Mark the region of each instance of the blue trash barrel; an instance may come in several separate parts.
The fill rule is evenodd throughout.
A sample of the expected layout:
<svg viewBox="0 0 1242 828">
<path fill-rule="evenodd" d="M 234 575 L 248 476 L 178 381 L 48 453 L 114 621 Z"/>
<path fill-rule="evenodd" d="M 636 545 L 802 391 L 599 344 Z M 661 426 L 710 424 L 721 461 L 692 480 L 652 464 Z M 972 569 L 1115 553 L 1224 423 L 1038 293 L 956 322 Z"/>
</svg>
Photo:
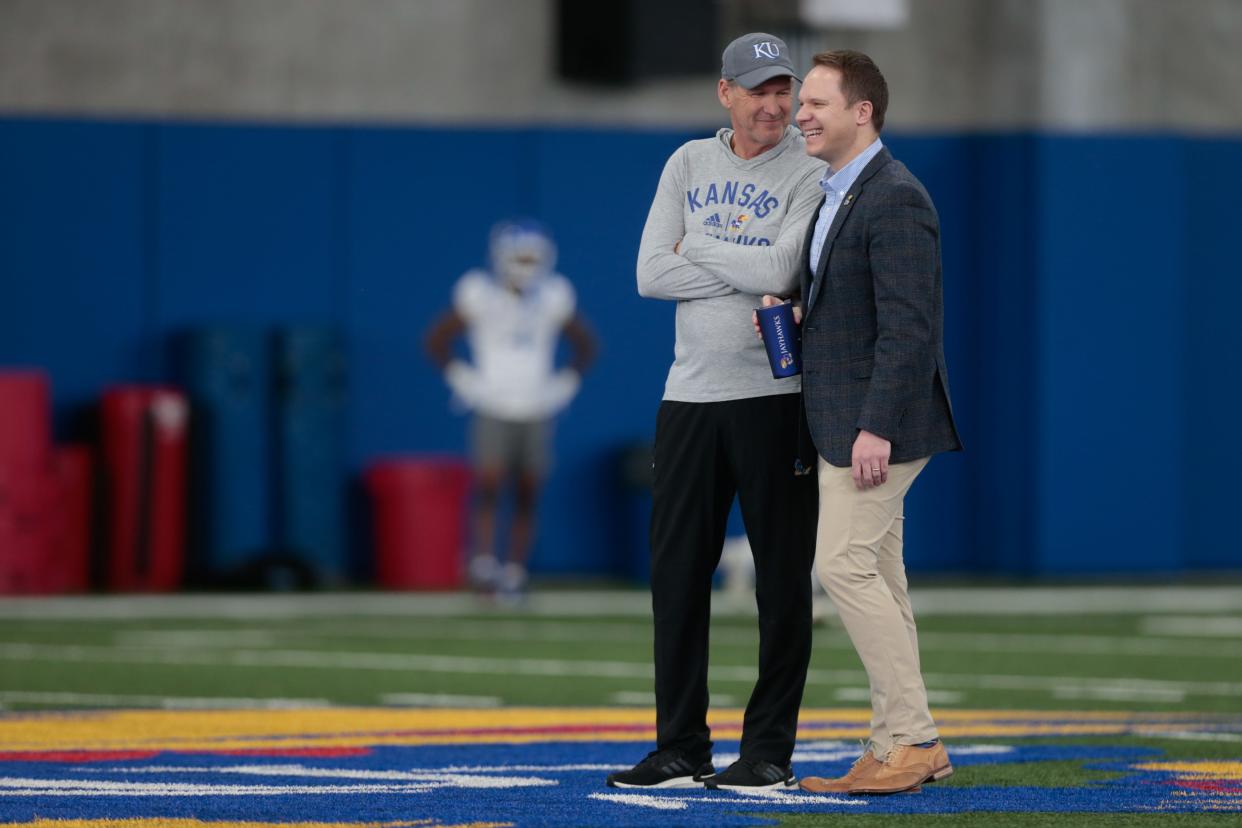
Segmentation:
<svg viewBox="0 0 1242 828">
<path fill-rule="evenodd" d="M 221 326 L 188 331 L 178 338 L 176 360 L 177 379 L 189 398 L 191 407 L 189 531 L 191 578 L 211 582 L 230 578 L 270 553 L 272 537 L 269 410 L 271 381 L 269 334 L 260 329 Z"/>
<path fill-rule="evenodd" d="M 281 551 L 308 565 L 319 583 L 334 584 L 345 580 L 348 565 L 345 538 L 345 467 L 344 422 L 347 376 L 344 337 L 336 327 L 304 326 L 277 331 L 274 340 L 274 371 L 275 507 L 277 544 Z"/>
</svg>

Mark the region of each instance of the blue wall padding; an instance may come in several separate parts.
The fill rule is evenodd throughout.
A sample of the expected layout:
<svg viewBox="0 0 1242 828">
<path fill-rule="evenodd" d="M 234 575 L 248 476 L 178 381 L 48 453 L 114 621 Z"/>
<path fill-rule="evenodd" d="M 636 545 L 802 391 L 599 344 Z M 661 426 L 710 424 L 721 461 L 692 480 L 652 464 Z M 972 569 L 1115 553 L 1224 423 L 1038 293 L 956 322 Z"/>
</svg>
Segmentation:
<svg viewBox="0 0 1242 828">
<path fill-rule="evenodd" d="M 155 379 L 146 351 L 150 301 L 150 248 L 154 215 L 150 202 L 151 128 L 145 126 L 51 121 L 0 121 L 0 364 L 44 367 L 53 378 L 58 425 L 63 429 L 69 412 L 93 400 L 103 386 L 120 381 Z"/>
<path fill-rule="evenodd" d="M 233 576 L 272 551 L 272 486 L 269 411 L 272 383 L 270 336 L 263 328 L 214 326 L 182 332 L 175 339 L 173 377 L 186 391 L 191 403 L 191 497 L 189 542 L 194 575 L 209 580 Z"/>
<path fill-rule="evenodd" d="M 349 569 L 345 533 L 346 469 L 344 447 L 347 376 L 343 338 L 336 328 L 302 326 L 278 330 L 273 340 L 273 412 L 276 548 L 310 566 L 320 583 L 339 583 L 345 580 Z"/>
<path fill-rule="evenodd" d="M 1022 575 L 1035 572 L 1040 533 L 1036 510 L 1039 502 L 1035 475 L 1042 437 L 1037 423 L 1039 350 L 1036 335 L 1039 247 L 1035 208 L 1038 196 L 1033 165 L 1035 139 L 1029 136 L 977 136 L 966 140 L 971 159 L 962 183 L 970 204 L 960 216 L 963 236 L 945 242 L 961 246 L 966 256 L 963 275 L 970 274 L 969 310 L 952 300 L 961 291 L 952 272 L 946 272 L 947 314 L 958 308 L 958 325 L 974 332 L 970 346 L 956 351 L 950 366 L 955 397 L 965 392 L 970 406 L 956 405 L 968 450 L 963 459 L 971 472 L 962 490 L 974 529 L 971 566 Z"/>
<path fill-rule="evenodd" d="M 1242 324 L 1238 323 L 1242 301 L 1242 268 L 1237 251 L 1242 225 L 1242 141 L 1235 138 L 1188 142 L 1180 172 L 1186 180 L 1183 248 L 1177 252 L 1184 274 L 1183 317 L 1168 324 L 1183 335 L 1182 364 L 1174 367 L 1181 384 L 1180 441 L 1175 472 L 1182 496 L 1184 566 L 1211 569 L 1238 568 L 1242 551 L 1235 531 L 1240 489 L 1227 471 L 1242 467 L 1242 441 L 1236 436 L 1242 404 Z"/>
<path fill-rule="evenodd" d="M 1183 315 L 1186 183 L 1181 140 L 1167 137 L 1133 138 L 1123 141 L 1060 137 L 1038 141 L 1035 174 L 1039 192 L 1038 339 L 1040 349 L 1038 419 L 1042 445 L 1038 478 L 1041 539 L 1038 568 L 1057 571 L 1134 570 L 1168 571 L 1182 562 L 1181 453 Z"/>
<path fill-rule="evenodd" d="M 336 319 L 343 288 L 343 241 L 337 229 L 341 184 L 334 172 L 340 138 L 326 130 L 285 128 L 245 129 L 214 126 L 162 126 L 158 133 L 158 183 L 155 200 L 158 237 L 156 325 L 163 330 L 223 322 L 263 326 L 275 322 L 326 321 Z"/>
<path fill-rule="evenodd" d="M 618 484 L 617 458 L 626 446 L 649 440 L 672 349 L 672 304 L 637 297 L 633 269 L 639 235 L 663 162 L 691 131 L 514 128 L 472 129 L 130 124 L 0 119 L 0 274 L 0 363 L 48 367 L 61 412 L 114 381 L 168 379 L 167 335 L 186 327 L 336 325 L 343 329 L 350 381 L 344 424 L 346 468 L 351 476 L 380 454 L 464 451 L 466 419 L 449 411 L 447 389 L 421 351 L 425 328 L 448 304 L 453 283 L 465 269 L 485 262 L 488 227 L 500 217 L 527 214 L 543 219 L 559 237 L 561 268 L 575 283 L 580 307 L 602 340 L 599 361 L 557 429 L 557 462 L 545 494 L 535 568 L 543 572 L 632 573 L 645 550 L 644 508 Z M 909 134 L 885 138 L 937 200 L 943 231 L 947 352 L 956 412 L 968 452 L 935 459 L 907 500 L 907 557 L 912 569 L 1006 573 L 1168 572 L 1184 568 L 1237 568 L 1242 560 L 1218 519 L 1231 513 L 1236 487 L 1207 482 L 1204 468 L 1236 468 L 1241 451 L 1228 435 L 1238 400 L 1242 332 L 1232 318 L 1242 299 L 1233 247 L 1242 142 L 1165 135 Z M 252 466 L 238 485 L 275 487 Z"/>
</svg>

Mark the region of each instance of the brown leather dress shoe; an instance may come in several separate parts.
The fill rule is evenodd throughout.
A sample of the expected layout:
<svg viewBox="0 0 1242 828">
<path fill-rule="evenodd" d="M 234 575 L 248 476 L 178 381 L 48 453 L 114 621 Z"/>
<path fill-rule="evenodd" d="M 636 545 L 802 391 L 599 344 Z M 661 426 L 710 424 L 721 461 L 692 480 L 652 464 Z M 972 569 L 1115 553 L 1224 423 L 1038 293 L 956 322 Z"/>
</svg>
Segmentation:
<svg viewBox="0 0 1242 828">
<path fill-rule="evenodd" d="M 801 789 L 814 793 L 847 793 L 853 787 L 872 774 L 881 766 L 881 762 L 876 758 L 870 749 L 866 749 L 862 755 L 854 762 L 847 773 L 840 777 L 829 779 L 817 777 L 804 777 L 800 783 Z"/>
<path fill-rule="evenodd" d="M 876 770 L 864 779 L 860 779 L 847 791 L 852 794 L 887 794 L 911 791 L 924 783 L 942 780 L 952 775 L 953 770 L 942 742 L 938 741 L 926 748 L 908 745 L 895 746 Z"/>
<path fill-rule="evenodd" d="M 801 789 L 813 793 L 848 793 L 853 786 L 860 784 L 882 766 L 880 761 L 874 757 L 873 753 L 868 749 L 851 767 L 849 771 L 843 776 L 831 779 L 827 779 L 816 777 L 804 777 L 800 784 Z M 921 786 L 916 786 L 906 791 L 908 793 L 917 793 L 921 791 Z"/>
</svg>

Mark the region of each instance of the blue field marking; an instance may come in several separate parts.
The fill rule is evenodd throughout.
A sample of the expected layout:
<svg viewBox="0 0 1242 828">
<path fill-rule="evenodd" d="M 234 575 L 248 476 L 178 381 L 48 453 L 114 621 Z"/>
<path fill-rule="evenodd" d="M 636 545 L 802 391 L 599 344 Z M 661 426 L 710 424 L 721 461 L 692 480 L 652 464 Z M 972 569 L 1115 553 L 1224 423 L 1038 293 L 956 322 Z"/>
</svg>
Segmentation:
<svg viewBox="0 0 1242 828">
<path fill-rule="evenodd" d="M 330 758 L 233 756 L 163 753 L 147 760 L 88 763 L 10 762 L 0 765 L 0 821 L 19 822 L 40 818 L 187 818 L 284 822 L 427 819 L 444 824 L 495 822 L 525 826 L 750 826 L 768 824 L 753 814 L 821 813 L 940 814 L 977 810 L 1071 812 L 1199 811 L 1221 805 L 1222 799 L 1177 787 L 1177 774 L 1135 769 L 1135 764 L 1160 757 L 1159 752 L 1137 747 L 971 743 L 949 744 L 960 785 L 927 785 L 921 794 L 880 797 L 817 796 L 796 790 L 750 795 L 714 791 L 610 789 L 603 784 L 607 773 L 641 759 L 640 744 L 610 743 L 377 747 L 366 755 Z M 972 768 L 987 764 L 1053 761 L 1082 760 L 1087 768 L 1122 772 L 1120 779 L 1059 788 L 969 786 Z M 813 742 L 799 748 L 794 769 L 800 775 L 836 776 L 848 769 L 858 746 L 840 742 Z M 717 760 L 737 751 L 737 742 L 718 743 Z M 1242 808 L 1242 797 L 1225 798 L 1224 808 Z"/>
</svg>

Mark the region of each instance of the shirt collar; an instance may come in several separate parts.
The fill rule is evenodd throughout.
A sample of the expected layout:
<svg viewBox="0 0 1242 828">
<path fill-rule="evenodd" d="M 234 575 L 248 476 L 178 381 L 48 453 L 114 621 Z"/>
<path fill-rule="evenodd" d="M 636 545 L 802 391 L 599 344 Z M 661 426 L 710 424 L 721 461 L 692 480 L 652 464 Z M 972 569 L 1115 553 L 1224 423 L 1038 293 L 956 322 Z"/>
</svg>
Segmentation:
<svg viewBox="0 0 1242 828">
<path fill-rule="evenodd" d="M 883 147 L 881 140 L 878 136 L 870 145 L 838 171 L 834 171 L 830 166 L 826 168 L 819 182 L 820 187 L 825 193 L 832 192 L 843 195 L 850 189 L 863 169 L 880 151 Z"/>
</svg>

